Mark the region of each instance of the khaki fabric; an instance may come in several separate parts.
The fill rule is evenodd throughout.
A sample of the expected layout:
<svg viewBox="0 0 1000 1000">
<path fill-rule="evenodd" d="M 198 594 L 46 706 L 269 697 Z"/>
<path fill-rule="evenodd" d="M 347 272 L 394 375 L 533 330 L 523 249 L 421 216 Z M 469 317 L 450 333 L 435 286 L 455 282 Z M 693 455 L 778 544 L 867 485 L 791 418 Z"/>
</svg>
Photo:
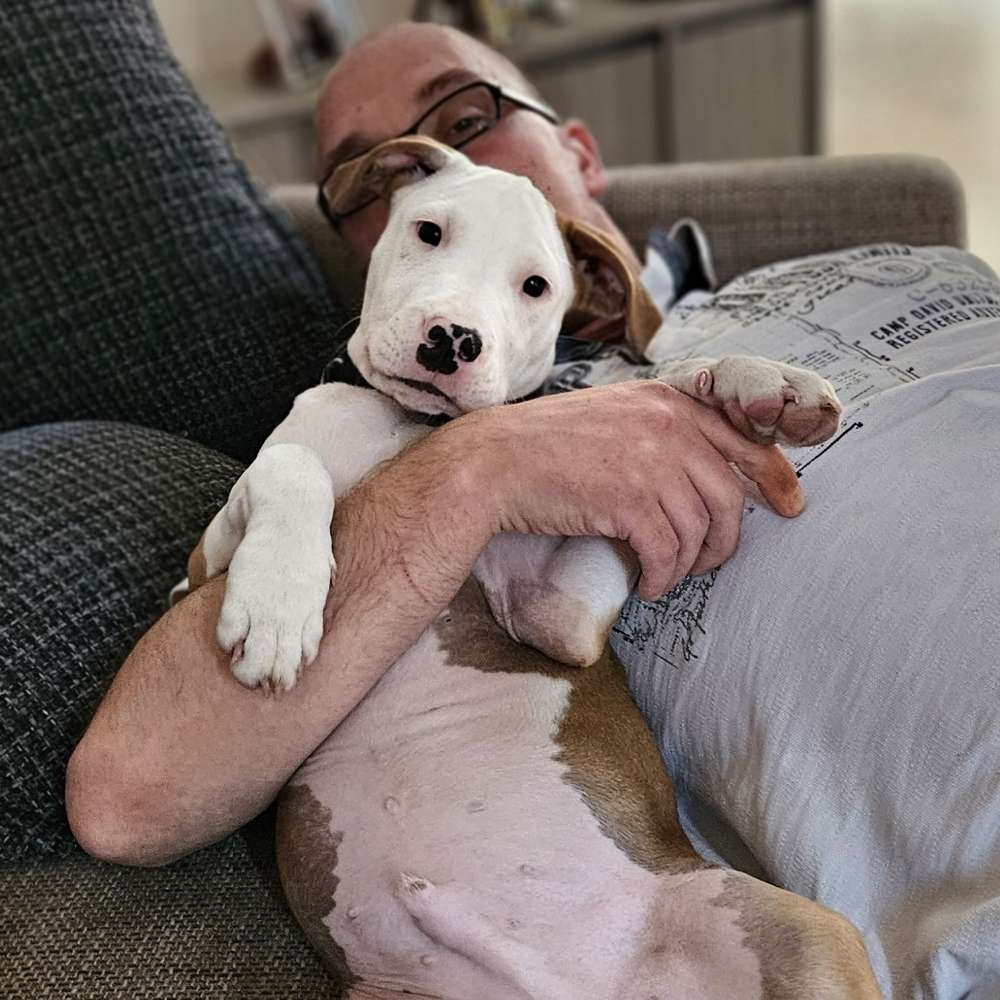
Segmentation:
<svg viewBox="0 0 1000 1000">
<path fill-rule="evenodd" d="M 807 157 L 697 164 L 635 166 L 612 169 L 604 204 L 634 246 L 641 251 L 648 231 L 688 215 L 701 223 L 709 236 L 720 283 L 762 264 L 869 243 L 890 241 L 908 244 L 966 246 L 965 204 L 961 183 L 955 172 L 940 160 L 914 154 L 832 157 Z M 360 303 L 363 283 L 356 266 L 315 205 L 315 189 L 306 185 L 275 188 L 274 196 L 284 207 L 321 261 L 330 282 L 346 303 Z"/>
</svg>

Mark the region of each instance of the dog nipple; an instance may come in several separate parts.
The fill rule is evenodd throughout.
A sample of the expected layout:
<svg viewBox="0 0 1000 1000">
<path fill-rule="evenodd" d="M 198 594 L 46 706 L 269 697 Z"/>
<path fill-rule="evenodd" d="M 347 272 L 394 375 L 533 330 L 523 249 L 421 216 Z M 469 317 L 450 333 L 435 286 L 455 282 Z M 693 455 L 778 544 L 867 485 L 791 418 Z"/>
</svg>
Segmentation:
<svg viewBox="0 0 1000 1000">
<path fill-rule="evenodd" d="M 385 799 L 384 806 L 385 810 L 391 814 L 396 814 L 400 811 L 401 805 L 398 799 L 391 796 Z"/>
<path fill-rule="evenodd" d="M 482 800 L 477 799 L 469 802 L 466 807 L 466 811 L 471 814 L 485 811 L 486 807 L 486 803 Z"/>
<path fill-rule="evenodd" d="M 347 914 L 348 919 L 352 920 L 356 920 L 361 912 L 358 907 L 355 906 L 348 909 Z"/>
<path fill-rule="evenodd" d="M 429 954 L 425 954 L 420 957 L 421 964 L 425 966 L 429 966 L 433 965 L 436 961 L 436 956 Z"/>
</svg>

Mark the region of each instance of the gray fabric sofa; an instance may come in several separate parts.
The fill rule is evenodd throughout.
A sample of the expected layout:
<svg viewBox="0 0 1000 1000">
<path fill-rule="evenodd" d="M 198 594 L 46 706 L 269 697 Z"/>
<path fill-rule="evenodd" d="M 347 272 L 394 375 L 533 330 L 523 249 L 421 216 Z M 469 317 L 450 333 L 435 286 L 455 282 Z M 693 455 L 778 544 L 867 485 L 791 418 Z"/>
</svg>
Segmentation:
<svg viewBox="0 0 1000 1000">
<path fill-rule="evenodd" d="M 8 863 L 0 867 L 0 995 L 8 1000 L 75 997 L 114 1000 L 295 997 L 301 1000 L 339 996 L 338 987 L 311 951 L 286 908 L 273 861 L 272 815 L 268 812 L 221 843 L 164 868 L 130 869 L 95 861 L 76 849 L 59 858 Z M 954 173 L 938 161 L 912 156 L 811 158 L 741 163 L 635 167 L 613 171 L 606 204 L 637 246 L 650 227 L 688 216 L 698 219 L 709 233 L 720 281 L 767 262 L 870 242 L 965 245 L 965 220 L 962 188 Z M 319 259 L 341 303 L 359 302 L 361 279 L 315 209 L 311 188 L 286 188 L 275 195 Z"/>
</svg>

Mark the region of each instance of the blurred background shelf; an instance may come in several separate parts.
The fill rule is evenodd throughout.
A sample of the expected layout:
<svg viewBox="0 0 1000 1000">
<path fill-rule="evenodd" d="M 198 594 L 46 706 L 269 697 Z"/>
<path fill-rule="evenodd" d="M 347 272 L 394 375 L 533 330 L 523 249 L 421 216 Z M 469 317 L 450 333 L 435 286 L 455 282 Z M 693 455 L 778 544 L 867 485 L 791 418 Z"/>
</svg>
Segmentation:
<svg viewBox="0 0 1000 1000">
<path fill-rule="evenodd" d="M 561 115 L 582 117 L 594 129 L 608 165 L 807 154 L 818 152 L 819 118 L 816 0 L 680 0 L 637 3 L 631 0 L 578 0 L 576 12 L 566 26 L 537 25 L 506 50 Z M 224 72 L 195 78 L 200 91 L 253 171 L 266 183 L 314 179 L 316 166 L 310 116 L 319 84 L 302 92 L 272 92 L 250 86 L 240 66 L 229 66 Z"/>
<path fill-rule="evenodd" d="M 1000 266 L 1000 0 L 802 0 L 578 0 L 576 17 L 565 27 L 535 26 L 510 50 L 563 114 L 578 114 L 592 123 L 610 163 L 705 160 L 804 153 L 920 153 L 943 157 L 961 176 L 968 198 L 970 247 L 995 267 Z M 264 34 L 252 0 L 154 0 L 176 53 L 254 171 L 265 182 L 315 179 L 311 113 L 317 87 L 298 93 L 260 91 L 245 81 L 245 67 Z M 370 29 L 407 17 L 414 0 L 362 0 L 360 7 Z"/>
</svg>

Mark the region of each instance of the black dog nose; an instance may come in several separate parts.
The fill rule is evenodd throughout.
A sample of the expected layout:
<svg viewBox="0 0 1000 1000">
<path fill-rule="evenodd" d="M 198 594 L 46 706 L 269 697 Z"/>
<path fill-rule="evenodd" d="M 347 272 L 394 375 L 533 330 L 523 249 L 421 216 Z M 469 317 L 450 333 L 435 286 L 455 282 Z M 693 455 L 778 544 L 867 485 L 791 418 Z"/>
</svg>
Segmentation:
<svg viewBox="0 0 1000 1000">
<path fill-rule="evenodd" d="M 450 333 L 441 325 L 433 325 L 427 333 L 428 343 L 419 345 L 416 354 L 417 362 L 427 370 L 444 374 L 453 374 L 458 368 L 456 353 L 459 360 L 466 362 L 474 361 L 480 354 L 482 349 L 482 341 L 477 331 L 454 324 Z"/>
</svg>

